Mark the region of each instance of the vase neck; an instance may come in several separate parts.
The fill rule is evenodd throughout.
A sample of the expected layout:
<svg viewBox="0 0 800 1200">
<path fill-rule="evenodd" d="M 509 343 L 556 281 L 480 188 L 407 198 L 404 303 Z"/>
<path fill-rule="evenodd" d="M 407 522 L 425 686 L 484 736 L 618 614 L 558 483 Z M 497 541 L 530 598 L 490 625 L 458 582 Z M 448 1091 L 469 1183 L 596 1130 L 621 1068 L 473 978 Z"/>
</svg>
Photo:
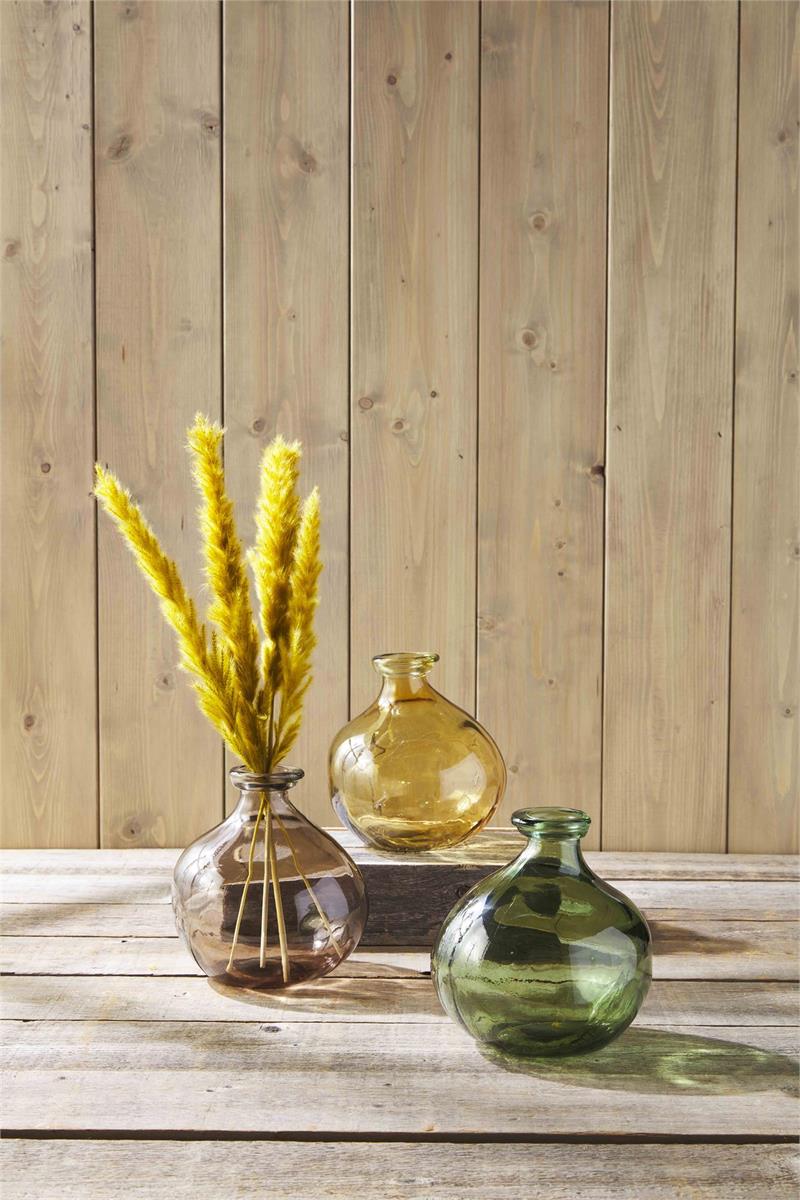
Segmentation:
<svg viewBox="0 0 800 1200">
<path fill-rule="evenodd" d="M 590 824 L 590 818 L 579 810 L 556 808 L 539 808 L 516 811 L 512 817 L 512 822 L 528 840 L 520 856 L 522 863 L 552 874 L 562 874 L 575 875 L 588 873 L 589 869 L 583 857 L 580 843 Z"/>
<path fill-rule="evenodd" d="M 234 814 L 241 820 L 253 819 L 258 813 L 263 800 L 268 803 L 272 812 L 282 816 L 297 812 L 296 808 L 289 799 L 285 790 L 273 788 L 260 791 L 240 791 Z"/>
<path fill-rule="evenodd" d="M 429 698 L 437 695 L 427 680 L 428 674 L 438 660 L 438 655 L 434 653 L 418 652 L 395 652 L 376 656 L 373 660 L 373 666 L 382 679 L 381 690 L 378 697 L 378 704 L 382 707 L 387 707 L 402 700 Z"/>
<path fill-rule="evenodd" d="M 399 676 L 383 679 L 377 702 L 380 707 L 389 707 L 399 701 L 429 698 L 435 695 L 435 691 L 425 678 L 414 676 Z"/>
<path fill-rule="evenodd" d="M 232 769 L 230 775 L 232 781 L 239 791 L 239 798 L 234 814 L 243 820 L 256 816 L 263 802 L 267 801 L 273 811 L 279 814 L 297 812 L 287 793 L 304 775 L 302 770 L 290 768 L 279 768 L 268 774 L 257 774 L 248 772 L 243 766 Z"/>
<path fill-rule="evenodd" d="M 588 867 L 583 856 L 579 838 L 542 838 L 534 836 L 530 838 L 528 844 L 522 851 L 521 858 L 526 865 L 532 865 L 538 870 L 545 870 L 549 873 L 556 874 L 578 875 L 587 873 Z"/>
</svg>

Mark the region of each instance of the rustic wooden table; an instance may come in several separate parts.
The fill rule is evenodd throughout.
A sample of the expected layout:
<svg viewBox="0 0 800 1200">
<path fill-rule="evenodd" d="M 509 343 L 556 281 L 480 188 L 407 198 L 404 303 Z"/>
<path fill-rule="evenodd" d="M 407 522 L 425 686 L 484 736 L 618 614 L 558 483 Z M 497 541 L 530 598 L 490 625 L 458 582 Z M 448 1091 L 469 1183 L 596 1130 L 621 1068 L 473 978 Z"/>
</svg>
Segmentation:
<svg viewBox="0 0 800 1200">
<path fill-rule="evenodd" d="M 645 908 L 656 938 L 655 982 L 635 1026 L 614 1045 L 590 1057 L 534 1063 L 510 1072 L 486 1061 L 469 1038 L 442 1014 L 431 986 L 427 950 L 367 945 L 328 979 L 283 995 L 233 996 L 207 983 L 175 936 L 168 896 L 174 850 L 6 852 L 3 857 L 4 1087 L 3 1200 L 111 1200 L 115 1197 L 224 1200 L 236 1197 L 444 1200 L 648 1198 L 797 1196 L 797 1065 L 797 862 L 787 857 L 593 854 L 592 864 Z M 447 905 L 470 878 L 512 854 L 506 835 L 487 836 L 473 850 L 473 866 L 453 865 L 462 854 L 401 863 L 362 856 L 371 889 L 406 895 L 414 937 L 428 941 L 420 895 Z M 368 941 L 385 942 L 401 935 L 377 902 Z"/>
</svg>

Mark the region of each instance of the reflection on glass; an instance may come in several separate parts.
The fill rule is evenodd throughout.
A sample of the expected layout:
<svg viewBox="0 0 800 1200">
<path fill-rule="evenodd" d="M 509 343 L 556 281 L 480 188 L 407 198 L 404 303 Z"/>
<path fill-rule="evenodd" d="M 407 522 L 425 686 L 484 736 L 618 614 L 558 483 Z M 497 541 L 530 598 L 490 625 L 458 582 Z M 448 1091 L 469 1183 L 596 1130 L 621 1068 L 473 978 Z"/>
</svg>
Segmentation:
<svg viewBox="0 0 800 1200">
<path fill-rule="evenodd" d="M 329 764 L 332 802 L 339 818 L 364 841 L 384 850 L 415 851 L 447 847 L 461 843 L 489 820 L 501 798 L 507 775 L 500 751 L 486 731 L 470 715 L 440 695 L 426 679 L 439 656 L 434 654 L 395 653 L 378 656 L 372 661 L 383 683 L 375 701 L 338 733 L 331 747 Z"/>
<path fill-rule="evenodd" d="M 571 809 L 541 808 L 516 811 L 512 820 L 529 841 L 516 860 L 477 884 L 452 910 L 441 929 L 433 954 L 433 979 L 444 1009 L 480 1042 L 520 1057 L 577 1053 L 606 1044 L 624 1030 L 634 1018 L 648 990 L 651 976 L 650 934 L 644 918 L 633 903 L 594 874 L 583 859 L 579 842 L 590 826 L 587 814 Z"/>
</svg>

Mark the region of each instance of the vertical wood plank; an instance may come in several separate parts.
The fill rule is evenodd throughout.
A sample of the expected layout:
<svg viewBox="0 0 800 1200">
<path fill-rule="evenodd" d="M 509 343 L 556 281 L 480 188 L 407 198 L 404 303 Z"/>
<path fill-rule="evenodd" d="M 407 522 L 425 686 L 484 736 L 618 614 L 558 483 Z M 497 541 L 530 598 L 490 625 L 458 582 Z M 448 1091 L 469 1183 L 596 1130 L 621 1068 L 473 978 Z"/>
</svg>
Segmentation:
<svg viewBox="0 0 800 1200">
<path fill-rule="evenodd" d="M 666 2 L 612 5 L 607 463 L 607 526 L 603 837 L 604 848 L 716 851 L 725 849 L 731 467 L 736 117 L 737 5 L 726 3 Z"/>
<path fill-rule="evenodd" d="M 349 432 L 348 407 L 349 183 L 349 7 L 334 0 L 308 3 L 228 4 L 224 8 L 225 106 L 225 384 L 226 466 L 241 532 L 252 539 L 259 459 L 264 446 L 277 432 L 303 440 L 303 487 L 320 486 L 323 515 L 321 600 L 317 618 L 318 646 L 301 735 L 292 757 L 307 772 L 296 801 L 314 819 L 330 823 L 326 755 L 331 738 L 348 716 L 348 646 Z"/>
<path fill-rule="evenodd" d="M 435 682 L 453 701 L 474 708 L 476 457 L 478 44 L 479 6 L 473 3 L 414 3 L 373 2 L 355 5 L 353 50 L 354 96 L 352 356 L 351 676 L 353 712 L 362 708 L 378 692 L 370 656 L 385 650 L 430 649 L 442 654 Z"/>
<path fill-rule="evenodd" d="M 2 655 L 2 715 L 3 845 L 11 846 L 93 847 L 97 840 L 95 552 L 93 505 L 91 499 L 93 449 L 91 19 L 89 3 L 21 3 L 0 5 L 2 80 L 2 292 L 3 395 L 0 470 L 2 474 L 2 609 L 0 613 L 0 651 Z"/>
<path fill-rule="evenodd" d="M 592 844 L 599 845 L 600 794 L 603 552 L 603 502 L 608 42 L 608 5 L 491 3 L 484 3 L 482 25 L 479 528 L 479 715 L 499 740 L 509 763 L 509 788 L 499 819 L 505 824 L 516 806 L 538 803 L 583 807 L 593 816 Z"/>
<path fill-rule="evenodd" d="M 95 7 L 97 318 L 98 453 L 131 488 L 169 551 L 175 556 L 194 595 L 202 600 L 195 499 L 185 450 L 185 431 L 197 409 L 220 417 L 221 277 L 219 10 L 215 3 L 168 0 L 158 3 L 102 3 Z M 189 682 L 178 673 L 175 641 L 114 527 L 103 517 L 99 526 L 100 580 L 100 737 L 102 836 L 103 846 L 181 845 L 217 821 L 223 811 L 220 740 L 197 710 Z"/>
<path fill-rule="evenodd" d="M 800 415 L 798 411 L 798 348 L 800 344 L 798 210 L 798 131 L 800 127 L 800 10 L 796 3 L 747 3 L 741 9 L 734 487 L 729 850 L 747 852 L 789 852 L 799 850 L 798 799 L 800 652 Z"/>
</svg>

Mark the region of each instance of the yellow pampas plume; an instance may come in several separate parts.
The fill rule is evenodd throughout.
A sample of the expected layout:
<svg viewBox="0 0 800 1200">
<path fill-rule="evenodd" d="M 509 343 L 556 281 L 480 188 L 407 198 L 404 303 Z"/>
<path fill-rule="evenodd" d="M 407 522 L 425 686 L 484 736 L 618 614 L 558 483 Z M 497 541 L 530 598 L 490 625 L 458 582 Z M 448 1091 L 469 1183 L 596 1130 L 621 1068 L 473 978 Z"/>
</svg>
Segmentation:
<svg viewBox="0 0 800 1200">
<path fill-rule="evenodd" d="M 275 761 L 287 755 L 298 735 L 301 720 L 303 699 L 311 681 L 311 661 L 316 642 L 314 631 L 314 619 L 318 601 L 318 582 L 322 567 L 320 559 L 320 515 L 319 494 L 316 487 L 305 501 L 299 526 L 290 581 L 290 601 L 288 613 L 288 637 L 282 647 L 282 676 L 281 705 L 275 741 Z"/>
<path fill-rule="evenodd" d="M 223 429 L 198 412 L 188 435 L 188 444 L 193 460 L 193 476 L 203 501 L 199 514 L 205 554 L 205 573 L 212 597 L 207 617 L 215 623 L 221 636 L 223 654 L 228 657 L 235 674 L 240 694 L 240 721 L 250 745 L 255 748 L 263 741 L 256 708 L 260 684 L 259 659 L 259 639 L 252 612 L 249 585 L 241 543 L 236 530 L 233 505 L 226 492 L 222 451 Z"/>
<path fill-rule="evenodd" d="M 256 512 L 256 543 L 248 554 L 254 573 L 264 639 L 262 665 L 264 684 L 259 707 L 262 715 L 269 717 L 270 736 L 275 695 L 281 684 L 281 644 L 287 639 L 291 590 L 291 573 L 300 515 L 300 506 L 296 491 L 301 450 L 299 443 L 288 443 L 278 435 L 266 449 L 262 458 L 260 492 Z"/>
<path fill-rule="evenodd" d="M 167 557 L 135 502 L 112 473 L 96 465 L 95 494 L 119 528 L 151 587 L 160 600 L 163 613 L 177 635 L 182 667 L 194 677 L 193 682 L 201 709 L 232 749 L 255 771 L 259 764 L 252 762 L 254 748 L 245 741 L 239 727 L 237 694 L 234 680 L 214 642 L 208 647 L 204 626 L 198 620 L 194 604 L 186 591 L 175 563 Z"/>
<path fill-rule="evenodd" d="M 216 627 L 208 638 L 175 564 L 168 558 L 132 497 L 108 470 L 96 465 L 95 495 L 120 529 L 177 636 L 182 667 L 191 674 L 201 709 L 251 773 L 269 774 L 294 744 L 299 730 L 303 700 L 311 679 L 311 658 L 315 643 L 313 623 L 318 600 L 320 529 L 319 497 L 315 488 L 301 509 L 296 490 L 301 446 L 276 438 L 262 456 L 260 493 L 256 514 L 256 545 L 247 553 L 254 571 L 264 638 L 260 654 L 242 548 L 235 526 L 233 506 L 225 490 L 221 427 L 199 414 L 188 434 L 194 479 L 201 496 L 200 521 L 204 544 L 206 577 L 211 594 L 208 616 Z M 289 946 L 272 824 L 273 814 L 290 851 L 294 865 L 335 947 L 334 930 L 301 866 L 288 831 L 277 812 L 273 813 L 269 790 L 265 786 L 254 824 L 247 868 L 227 966 L 232 970 L 249 888 L 253 876 L 256 841 L 263 824 L 264 870 L 259 959 L 262 970 L 266 966 L 268 888 L 273 887 L 283 981 L 290 982 Z M 276 722 L 276 700 L 280 694 L 280 708 Z"/>
</svg>

